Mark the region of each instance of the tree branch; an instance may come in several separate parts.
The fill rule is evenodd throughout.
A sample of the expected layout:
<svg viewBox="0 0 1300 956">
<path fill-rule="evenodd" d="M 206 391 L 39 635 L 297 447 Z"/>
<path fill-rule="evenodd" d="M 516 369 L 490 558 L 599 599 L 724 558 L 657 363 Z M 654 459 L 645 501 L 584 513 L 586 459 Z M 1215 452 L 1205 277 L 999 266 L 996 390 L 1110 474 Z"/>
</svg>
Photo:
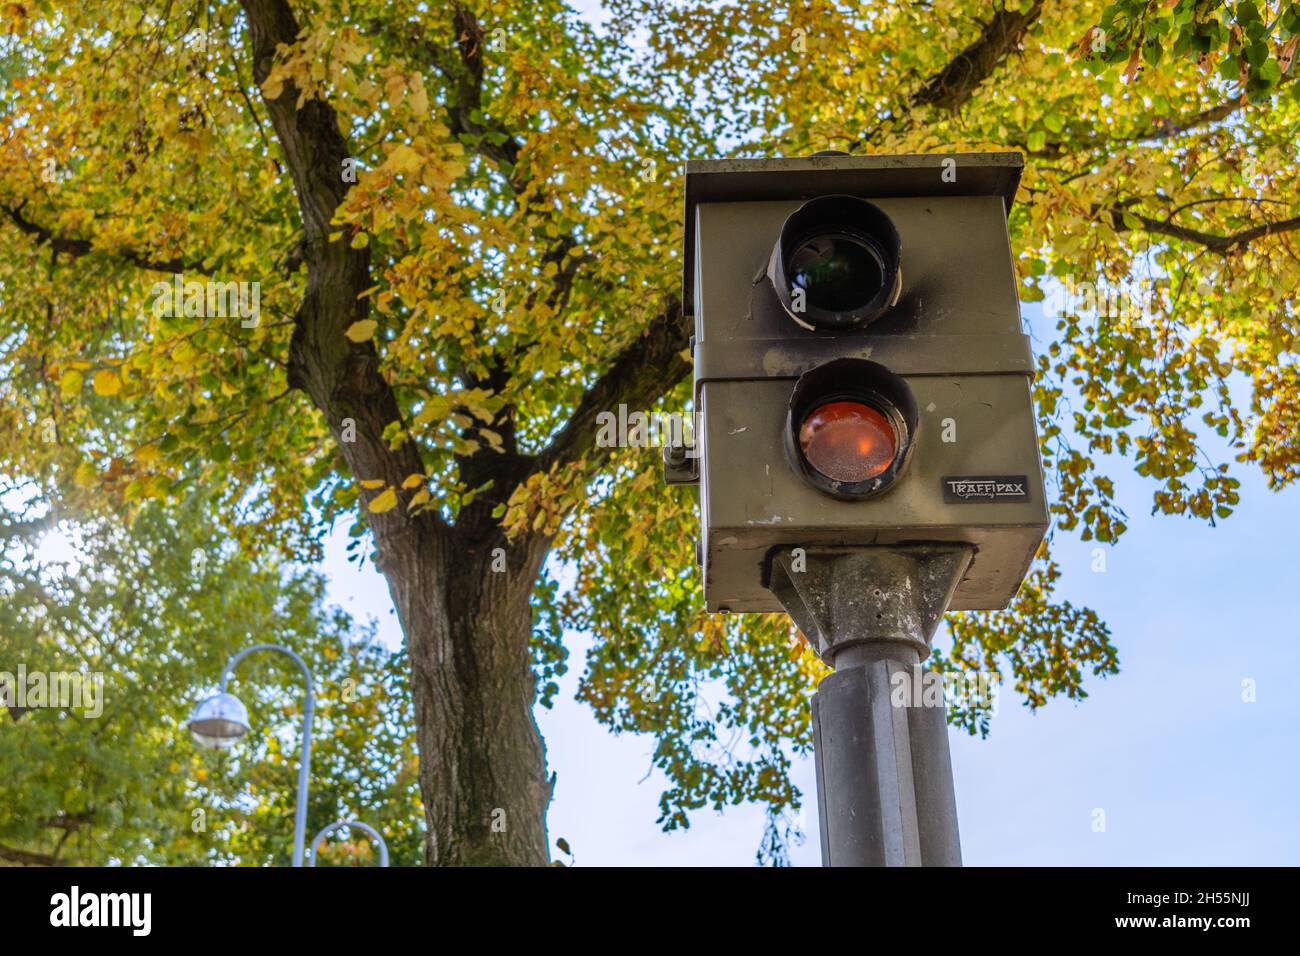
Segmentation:
<svg viewBox="0 0 1300 956">
<path fill-rule="evenodd" d="M 12 863 L 27 866 L 47 866 L 54 867 L 62 865 L 58 858 L 49 854 L 27 851 L 0 845 L 0 859 Z"/>
<path fill-rule="evenodd" d="M 518 137 L 499 123 L 484 116 L 482 111 L 485 35 L 475 15 L 462 7 L 454 6 L 453 14 L 456 54 L 447 54 L 442 44 L 430 41 L 420 23 L 404 23 L 399 27 L 381 19 L 371 20 L 369 26 L 371 34 L 383 35 L 403 48 L 408 57 L 422 66 L 437 71 L 444 79 L 448 89 L 444 107 L 449 131 L 454 135 L 474 137 L 477 141 L 471 148 L 498 168 L 515 194 L 519 194 L 527 183 L 515 168 L 524 145 Z M 499 141 L 494 143 L 486 134 L 494 134 Z"/>
<path fill-rule="evenodd" d="M 87 239 L 59 235 L 27 218 L 22 214 L 26 201 L 16 207 L 0 203 L 0 208 L 23 233 L 35 238 L 38 244 L 48 245 L 55 255 L 63 254 L 71 258 L 80 258 L 94 251 L 92 242 Z M 178 274 L 186 271 L 207 272 L 201 261 L 190 261 L 180 257 L 164 260 L 154 259 L 136 250 L 120 250 L 112 254 L 140 268 L 153 271 Z"/>
<path fill-rule="evenodd" d="M 475 14 L 457 5 L 454 14 L 454 24 L 461 67 L 458 78 L 449 77 L 454 83 L 454 100 L 447 108 L 453 133 L 480 136 L 489 131 L 473 119 L 473 113 L 479 111 L 481 116 L 483 73 L 483 54 L 486 38 Z M 497 165 L 508 164 L 514 171 L 507 176 L 515 193 L 522 191 L 524 181 L 516 179 L 518 172 L 515 168 L 523 144 L 506 130 L 494 126 L 491 130 L 506 137 L 498 146 L 485 139 L 478 147 L 480 152 L 494 161 Z"/>
<path fill-rule="evenodd" d="M 645 410 L 691 371 L 691 364 L 681 353 L 688 348 L 691 327 L 676 296 L 670 296 L 645 331 L 618 356 L 607 371 L 597 379 L 582 397 L 568 421 L 538 458 L 536 470 L 545 472 L 553 466 L 586 457 L 598 463 L 608 459 L 613 450 L 596 447 L 596 418 L 602 411 L 615 411 L 620 403 L 636 410 Z"/>
<path fill-rule="evenodd" d="M 344 335 L 348 328 L 368 315 L 370 301 L 360 295 L 371 286 L 369 249 L 353 249 L 348 242 L 329 242 L 332 219 L 351 187 L 342 177 L 344 161 L 351 157 L 334 109 L 322 99 L 308 99 L 299 109 L 297 85 L 288 80 L 277 97 L 262 96 L 294 182 L 304 229 L 302 252 L 308 271 L 307 291 L 296 313 L 290 351 L 289 385 L 303 389 L 325 417 L 355 477 L 366 480 L 382 479 L 388 486 L 399 487 L 409 475 L 424 473 L 416 443 L 408 441 L 393 450 L 385 436 L 386 428 L 402 419 L 396 396 L 380 371 L 378 354 L 372 342 L 354 343 Z M 252 50 L 254 80 L 261 88 L 273 68 L 278 46 L 297 43 L 299 26 L 286 0 L 243 0 Z M 381 514 L 365 512 L 382 553 L 385 538 L 403 534 L 420 523 L 443 527 L 444 521 L 431 511 L 409 517 L 402 507 Z M 382 493 L 383 489 L 363 490 L 365 502 Z"/>
<path fill-rule="evenodd" d="M 1137 219 L 1146 232 L 1197 244 L 1220 254 L 1227 254 L 1241 247 L 1263 238 L 1300 229 L 1300 216 L 1280 221 L 1266 223 L 1226 236 L 1208 233 L 1178 225 L 1168 220 L 1158 220 L 1127 210 L 1128 215 Z M 1111 218 L 1111 225 L 1118 232 L 1132 231 L 1124 222 L 1124 210 L 1108 207 L 1094 207 L 1094 213 L 1108 214 Z"/>
<path fill-rule="evenodd" d="M 950 63 L 910 97 L 911 106 L 932 106 L 955 111 L 969 101 L 976 91 L 992 74 L 1004 59 L 1018 47 L 1030 27 L 1040 16 L 1043 3 L 1039 0 L 1026 11 L 1001 9 L 996 12 L 984 28 L 978 39 L 959 53 Z"/>
<path fill-rule="evenodd" d="M 924 85 L 907 98 L 906 106 L 913 109 L 928 106 L 957 111 L 968 102 L 1008 55 L 1017 49 L 1028 30 L 1041 14 L 1043 3 L 1039 0 L 1027 11 L 998 10 L 984 27 L 979 37 L 959 53 L 941 70 L 928 79 Z M 848 151 L 852 152 L 873 140 L 886 123 L 882 122 L 850 144 Z M 894 120 L 904 128 L 912 123 L 911 111 Z"/>
<path fill-rule="evenodd" d="M 1049 143 L 1042 149 L 1033 153 L 1023 144 L 1016 144 L 1028 154 L 1051 159 L 1063 156 L 1077 150 L 1107 149 L 1118 146 L 1149 141 L 1160 142 L 1223 120 L 1251 104 L 1247 97 L 1234 97 L 1185 117 L 1156 117 L 1146 127 L 1116 136 L 1109 136 L 1093 131 L 1091 135 Z M 1293 80 L 1287 77 L 1277 88 L 1282 88 Z"/>
</svg>

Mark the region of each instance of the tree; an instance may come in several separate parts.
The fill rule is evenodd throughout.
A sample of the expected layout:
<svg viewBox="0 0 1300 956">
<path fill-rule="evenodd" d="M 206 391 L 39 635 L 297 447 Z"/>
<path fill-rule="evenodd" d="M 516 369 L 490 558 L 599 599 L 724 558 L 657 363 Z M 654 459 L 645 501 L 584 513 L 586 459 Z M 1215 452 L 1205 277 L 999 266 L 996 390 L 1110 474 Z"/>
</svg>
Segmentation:
<svg viewBox="0 0 1300 956">
<path fill-rule="evenodd" d="M 1229 463 L 1207 460 L 1196 414 L 1281 487 L 1296 477 L 1295 232 L 1295 7 L 1289 3 L 897 3 L 873 6 L 812 0 L 788 8 L 611 0 L 609 24 L 598 32 L 562 4 L 246 0 L 238 6 L 139 2 L 104 10 L 72 3 L 8 4 L 0 210 L 12 226 L 0 266 L 10 429 L 23 436 L 51 422 L 54 441 L 19 443 L 9 467 L 77 476 L 83 494 L 110 500 L 172 499 L 196 483 L 213 489 L 242 543 L 313 556 L 312 522 L 358 508 L 403 628 L 410 666 L 430 864 L 544 864 L 551 785 L 534 716 L 538 671 L 564 666 L 557 635 L 567 623 L 598 635 L 580 693 L 611 726 L 657 735 L 656 762 L 671 776 L 661 822 L 685 826 L 692 808 L 752 799 L 778 813 L 799 803 L 786 769 L 809 746 L 805 691 L 820 673 L 779 617 L 723 622 L 701 614 L 693 571 L 691 493 L 659 488 L 653 454 L 596 444 L 600 412 L 685 405 L 689 328 L 679 308 L 680 160 L 689 155 L 1022 148 L 1030 164 L 1012 222 L 1026 299 L 1039 299 L 1058 279 L 1108 290 L 1149 276 L 1162 291 L 1139 322 L 1067 308 L 1041 358 L 1037 389 L 1045 461 L 1055 482 L 1057 527 L 1112 543 L 1125 529 L 1097 455 L 1125 454 L 1158 483 L 1155 508 L 1215 520 L 1238 500 Z M 1107 629 L 1093 613 L 1052 598 L 1056 569 L 1047 553 L 1009 612 L 953 616 L 950 667 L 1008 668 L 1033 706 L 1118 666 Z M 208 307 L 209 282 L 248 282 L 245 313 Z M 543 570 L 549 554 L 572 563 L 577 584 L 561 594 Z M 95 412 L 109 402 L 130 412 L 110 430 Z M 194 285 L 177 310 L 161 278 Z M 1229 388 L 1238 373 L 1252 382 L 1244 403 Z"/>
<path fill-rule="evenodd" d="M 49 558 L 7 521 L 0 565 L 0 669 L 16 684 L 31 685 L 30 674 L 84 677 L 79 699 L 37 701 L 13 686 L 10 712 L 0 714 L 0 864 L 43 865 L 175 864 L 289 862 L 302 696 L 301 676 L 274 657 L 259 655 L 242 663 L 231 686 L 249 706 L 253 731 L 232 751 L 204 751 L 191 740 L 184 721 L 194 705 L 212 691 L 229 656 L 255 641 L 282 643 L 302 653 L 315 675 L 318 696 L 308 821 L 312 833 L 340 817 L 356 818 L 382 828 L 397 865 L 418 860 L 423 842 L 403 654 L 386 651 L 365 632 L 354 632 L 346 615 L 321 607 L 321 577 L 268 561 L 250 563 L 224 536 L 201 499 L 193 498 L 171 509 L 152 502 L 128 526 L 108 515 L 57 524 L 75 544 L 73 560 Z M 369 861 L 362 844 L 327 844 L 322 856 L 339 857 L 347 850 Z"/>
</svg>

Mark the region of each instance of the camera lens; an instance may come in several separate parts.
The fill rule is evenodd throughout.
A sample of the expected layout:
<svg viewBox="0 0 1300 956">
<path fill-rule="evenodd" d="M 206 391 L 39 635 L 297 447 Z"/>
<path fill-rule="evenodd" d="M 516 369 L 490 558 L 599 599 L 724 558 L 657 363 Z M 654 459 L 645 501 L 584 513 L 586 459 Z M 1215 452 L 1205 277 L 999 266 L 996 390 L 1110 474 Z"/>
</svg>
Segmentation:
<svg viewBox="0 0 1300 956">
<path fill-rule="evenodd" d="M 840 358 L 818 365 L 801 375 L 792 390 L 786 413 L 784 443 L 787 460 L 797 474 L 819 491 L 842 501 L 861 501 L 886 492 L 895 486 L 905 471 L 913 451 L 920 418 L 915 396 L 907 382 L 878 363 L 856 358 Z"/>
<path fill-rule="evenodd" d="M 792 286 L 803 290 L 809 303 L 817 308 L 830 312 L 845 313 L 864 307 L 879 293 L 884 282 L 885 266 L 883 259 L 873 244 L 846 233 L 834 233 L 815 236 L 798 245 L 790 257 L 787 273 Z"/>
</svg>

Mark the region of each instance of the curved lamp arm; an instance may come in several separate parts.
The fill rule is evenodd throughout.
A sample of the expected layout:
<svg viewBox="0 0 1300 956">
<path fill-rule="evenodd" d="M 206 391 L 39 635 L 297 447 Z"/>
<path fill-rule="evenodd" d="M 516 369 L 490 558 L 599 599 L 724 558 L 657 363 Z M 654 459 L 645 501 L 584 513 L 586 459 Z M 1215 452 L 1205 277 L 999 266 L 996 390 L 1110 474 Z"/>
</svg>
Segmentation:
<svg viewBox="0 0 1300 956">
<path fill-rule="evenodd" d="M 339 820 L 322 829 L 314 838 L 311 846 L 308 866 L 315 867 L 317 859 L 319 846 L 326 836 L 336 830 L 347 827 L 361 830 L 371 836 L 377 842 L 380 858 L 379 867 L 389 867 L 389 857 L 387 845 L 382 836 L 377 830 L 367 824 L 352 820 Z"/>
<path fill-rule="evenodd" d="M 292 866 L 302 867 L 305 836 L 308 784 L 311 744 L 311 723 L 314 707 L 314 683 L 311 673 L 303 659 L 296 653 L 287 647 L 275 644 L 257 644 L 240 651 L 229 660 L 221 676 L 220 690 L 224 693 L 233 670 L 244 658 L 256 652 L 266 650 L 277 651 L 291 658 L 298 665 L 304 676 L 306 689 L 303 719 L 302 739 L 295 819 Z"/>
</svg>

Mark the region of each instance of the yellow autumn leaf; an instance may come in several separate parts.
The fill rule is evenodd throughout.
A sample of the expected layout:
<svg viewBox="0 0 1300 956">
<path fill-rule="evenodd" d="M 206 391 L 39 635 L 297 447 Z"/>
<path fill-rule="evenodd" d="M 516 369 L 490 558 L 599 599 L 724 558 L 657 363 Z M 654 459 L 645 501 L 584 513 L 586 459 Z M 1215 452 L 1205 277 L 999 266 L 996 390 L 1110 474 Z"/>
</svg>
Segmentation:
<svg viewBox="0 0 1300 956">
<path fill-rule="evenodd" d="M 410 105 L 412 112 L 418 115 L 423 115 L 429 113 L 429 104 L 427 92 L 425 91 L 422 80 L 417 75 L 415 78 L 415 85 L 410 91 L 409 95 L 410 99 Z"/>
<path fill-rule="evenodd" d="M 393 509 L 397 503 L 396 489 L 390 487 L 385 491 L 376 497 L 369 503 L 368 508 L 371 513 L 383 513 Z"/>
<path fill-rule="evenodd" d="M 353 323 L 345 332 L 346 337 L 350 340 L 357 343 L 364 342 L 372 337 L 377 327 L 377 321 L 372 319 L 367 319 Z"/>
<path fill-rule="evenodd" d="M 428 502 L 431 496 L 428 489 L 420 489 L 412 498 L 408 505 L 408 511 L 420 506 Z"/>
<path fill-rule="evenodd" d="M 364 248 L 368 245 L 369 239 L 369 234 L 363 231 L 357 233 L 352 239 L 350 244 L 351 248 L 358 249 Z"/>
<path fill-rule="evenodd" d="M 93 382 L 93 387 L 96 394 L 107 397 L 116 395 L 120 391 L 122 383 L 116 372 L 109 369 L 105 369 L 96 373 Z"/>
<path fill-rule="evenodd" d="M 401 173 L 411 172 L 419 168 L 423 163 L 420 154 L 410 146 L 406 144 L 399 144 L 389 155 L 385 165 L 394 172 Z"/>
<path fill-rule="evenodd" d="M 74 475 L 74 480 L 79 487 L 90 487 L 96 480 L 98 476 L 98 471 L 94 463 L 89 460 L 83 460 L 78 466 Z"/>
<path fill-rule="evenodd" d="M 69 370 L 63 374 L 60 380 L 60 388 L 64 396 L 69 396 L 74 395 L 80 391 L 83 385 L 84 380 L 82 375 L 79 371 L 73 370 Z"/>
<path fill-rule="evenodd" d="M 417 473 L 413 473 L 404 480 L 401 487 L 405 490 L 409 490 L 418 486 L 424 482 L 424 475 Z"/>
<path fill-rule="evenodd" d="M 360 481 L 361 487 L 371 490 L 377 489 L 382 487 L 387 483 L 382 479 L 364 479 Z"/>
<path fill-rule="evenodd" d="M 401 74 L 393 74 L 387 80 L 385 84 L 385 97 L 391 108 L 396 109 L 400 104 L 405 95 L 407 89 L 405 79 Z"/>
</svg>

